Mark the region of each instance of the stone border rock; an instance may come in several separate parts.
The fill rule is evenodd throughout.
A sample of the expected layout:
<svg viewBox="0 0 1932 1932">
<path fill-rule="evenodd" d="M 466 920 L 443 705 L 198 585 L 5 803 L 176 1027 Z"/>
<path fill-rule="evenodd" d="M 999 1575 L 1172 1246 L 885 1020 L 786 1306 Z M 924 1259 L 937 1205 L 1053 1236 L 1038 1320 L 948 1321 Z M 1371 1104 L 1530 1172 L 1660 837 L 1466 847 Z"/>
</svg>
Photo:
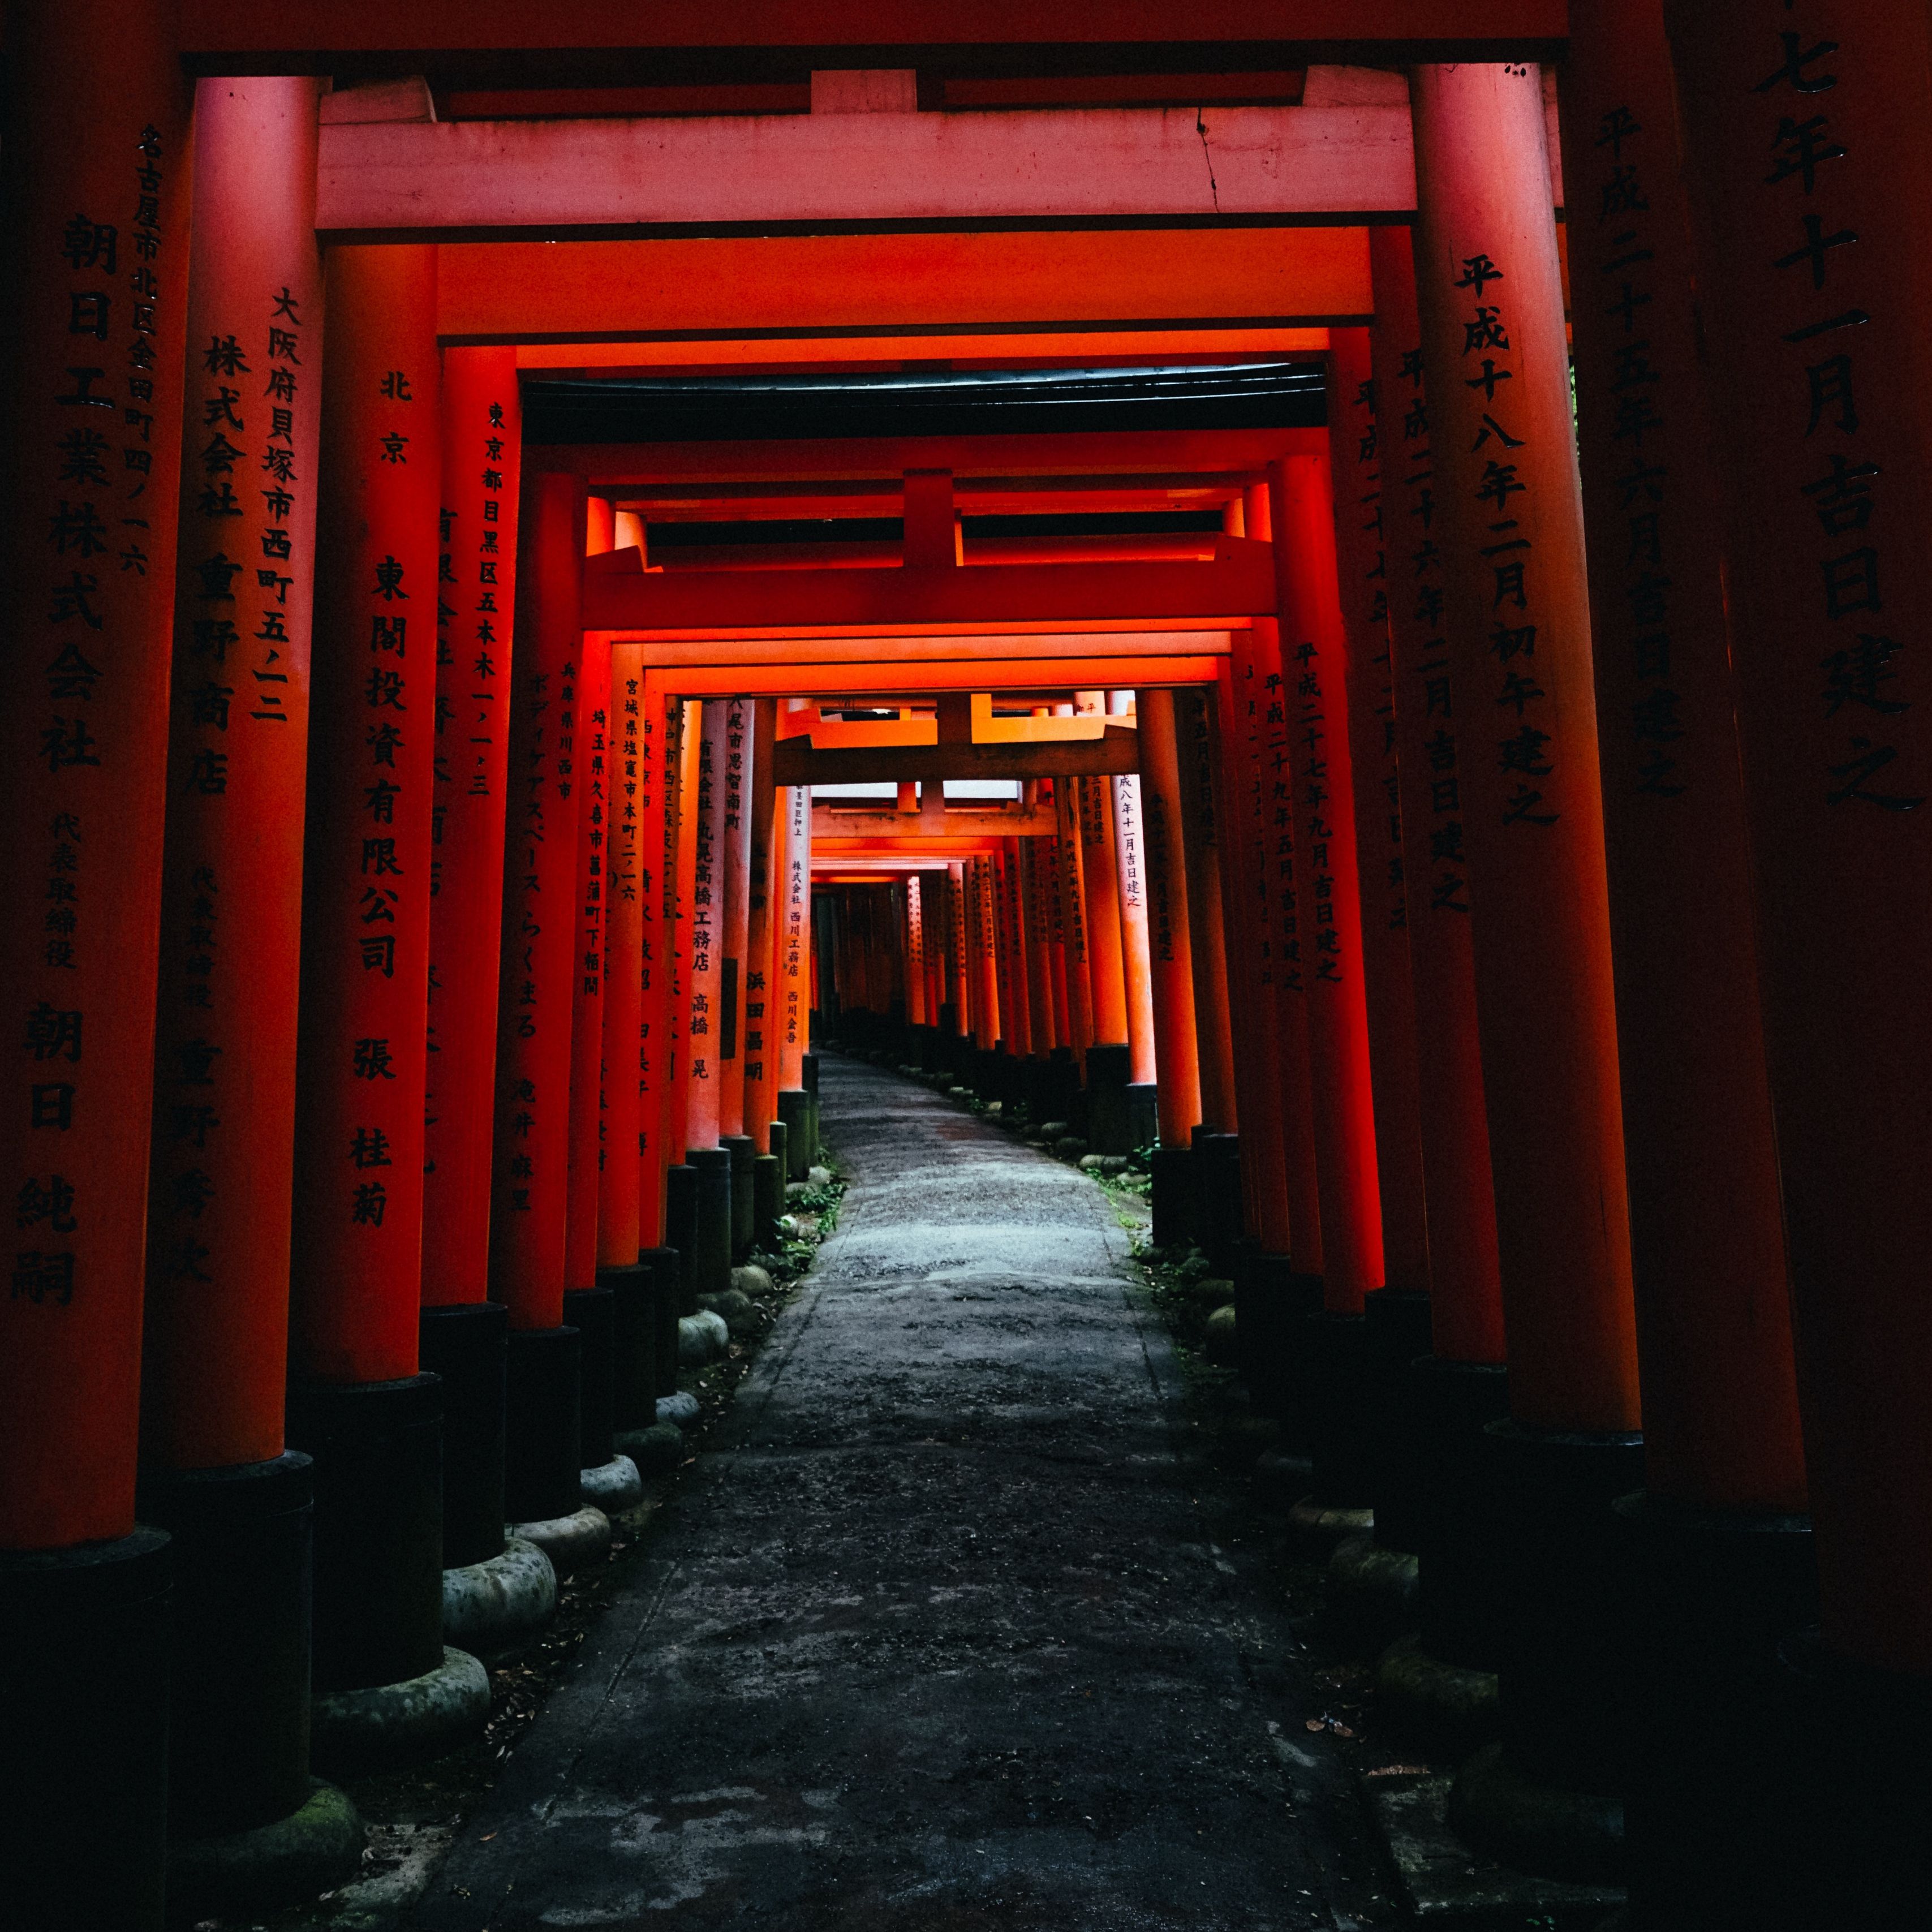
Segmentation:
<svg viewBox="0 0 1932 1932">
<path fill-rule="evenodd" d="M 445 1756 L 470 1742 L 482 1730 L 490 1710 L 491 1690 L 484 1666 L 468 1652 L 445 1646 L 440 1666 L 417 1678 L 386 1685 L 316 1695 L 312 1700 L 312 1761 L 320 1770 L 340 1776 L 404 1768 Z"/>
<path fill-rule="evenodd" d="M 554 1568 L 545 1551 L 527 1540 L 512 1536 L 500 1556 L 474 1564 L 447 1569 L 443 1572 L 443 1634 L 461 1647 L 486 1655 L 527 1640 L 550 1622 L 557 1606 L 557 1582 Z"/>
<path fill-rule="evenodd" d="M 559 1577 L 566 1577 L 589 1563 L 602 1560 L 609 1550 L 611 1538 L 610 1521 L 601 1509 L 587 1505 L 567 1516 L 508 1526 L 507 1534 L 535 1544 L 548 1556 Z"/>
</svg>

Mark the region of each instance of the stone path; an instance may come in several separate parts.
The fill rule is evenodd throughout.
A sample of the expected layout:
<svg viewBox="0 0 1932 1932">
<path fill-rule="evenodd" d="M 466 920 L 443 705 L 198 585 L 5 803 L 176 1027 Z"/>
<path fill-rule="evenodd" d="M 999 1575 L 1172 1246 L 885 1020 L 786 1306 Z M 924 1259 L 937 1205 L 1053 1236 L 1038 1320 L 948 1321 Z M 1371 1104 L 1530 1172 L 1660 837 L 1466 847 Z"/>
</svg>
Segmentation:
<svg viewBox="0 0 1932 1932">
<path fill-rule="evenodd" d="M 647 1562 L 541 1716 L 417 1911 L 421 1932 L 518 1932 L 532 1927 L 762 1927 L 765 1932 L 1267 1931 L 1383 1923 L 1341 1771 L 1303 1725 L 1286 1624 L 1213 1540 L 1197 1476 L 1175 1453 L 1176 1369 L 1164 1334 L 1126 1279 L 1126 1240 L 1097 1187 L 916 1084 L 828 1054 L 822 1072 L 826 1130 L 851 1180 L 838 1233 L 761 1352 L 724 1432 L 688 1478 Z"/>
</svg>

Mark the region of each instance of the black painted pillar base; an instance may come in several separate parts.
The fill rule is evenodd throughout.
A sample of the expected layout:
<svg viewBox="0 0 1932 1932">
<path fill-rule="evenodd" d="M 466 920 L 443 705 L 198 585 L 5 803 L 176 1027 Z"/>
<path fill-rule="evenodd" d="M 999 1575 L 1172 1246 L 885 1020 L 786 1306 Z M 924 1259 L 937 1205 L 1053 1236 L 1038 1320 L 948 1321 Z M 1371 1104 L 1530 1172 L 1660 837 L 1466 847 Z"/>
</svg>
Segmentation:
<svg viewBox="0 0 1932 1932">
<path fill-rule="evenodd" d="M 308 1801 L 314 1502 L 310 1458 L 297 1452 L 272 1460 L 216 1469 L 144 1473 L 137 1502 L 142 1518 L 172 1536 L 176 1555 L 168 1799 L 172 1832 L 202 1838 L 251 1830 L 290 1816 Z"/>
<path fill-rule="evenodd" d="M 1450 1822 L 1460 1834 L 1504 1864 L 1582 1882 L 1615 1882 L 1624 1869 L 1621 1808 L 1628 1631 L 1628 1594 L 1618 1562 L 1613 1501 L 1642 1481 L 1642 1439 L 1637 1433 L 1546 1432 L 1507 1419 L 1486 1426 L 1481 1460 L 1492 1502 L 1498 1592 L 1502 1743 L 1464 1766 L 1451 1795 Z"/>
<path fill-rule="evenodd" d="M 22 1928 L 60 1928 L 62 1932 L 162 1932 L 166 1852 L 170 1651 L 168 1625 L 173 1550 L 165 1532 L 141 1526 L 128 1537 L 62 1551 L 0 1551 L 0 1872 L 4 1874 L 0 1916 Z"/>
<path fill-rule="evenodd" d="M 805 1166 L 807 1169 L 820 1161 L 822 1135 L 820 1096 L 820 1058 L 815 1052 L 808 1052 L 801 1058 L 802 1083 L 808 1097 L 807 1116 L 805 1125 L 806 1146 Z"/>
<path fill-rule="evenodd" d="M 1190 1148 L 1162 1146 L 1154 1148 L 1150 1158 L 1151 1220 L 1151 1238 L 1154 1246 L 1162 1249 L 1184 1249 L 1194 1244 L 1198 1237 L 1196 1188 L 1196 1156 Z"/>
<path fill-rule="evenodd" d="M 610 1430 L 613 1436 L 649 1426 L 654 1422 L 656 1394 L 657 1306 L 655 1267 L 641 1259 L 637 1264 L 598 1269 L 596 1284 L 612 1295 L 610 1388 Z M 599 1466 L 586 1461 L 584 1468 Z"/>
<path fill-rule="evenodd" d="M 1495 1532 L 1490 1520 L 1491 1496 L 1485 1474 L 1486 1427 L 1508 1414 L 1508 1372 L 1502 1366 L 1422 1356 L 1411 1362 L 1406 1379 L 1415 1511 L 1408 1531 L 1418 1561 L 1419 1626 L 1421 1648 L 1432 1659 L 1465 1670 L 1492 1671 L 1497 1667 L 1501 1619 L 1498 1574 L 1491 1555 Z"/>
<path fill-rule="evenodd" d="M 1240 1256 L 1236 1274 L 1236 1335 L 1238 1364 L 1256 1412 L 1286 1424 L 1293 1406 L 1293 1364 L 1305 1320 L 1320 1306 L 1322 1288 L 1319 1278 L 1297 1273 L 1289 1257 L 1249 1248 Z"/>
<path fill-rule="evenodd" d="M 616 1323 L 615 1294 L 601 1282 L 592 1289 L 568 1291 L 564 1296 L 565 1323 L 578 1329 L 580 1336 L 580 1471 L 602 1468 L 614 1456 L 614 1430 Z"/>
<path fill-rule="evenodd" d="M 698 1178 L 697 1215 L 692 1246 L 686 1252 L 688 1264 L 684 1282 L 686 1313 L 697 1312 L 697 1297 L 724 1292 L 730 1286 L 733 1228 L 733 1178 L 730 1150 L 722 1145 L 712 1149 L 692 1149 L 687 1157 Z"/>
<path fill-rule="evenodd" d="M 694 1289 L 691 1286 L 697 1253 L 699 1185 L 697 1169 L 690 1164 L 688 1154 L 683 1162 L 667 1167 L 664 1245 L 680 1256 L 678 1313 L 695 1313 Z"/>
<path fill-rule="evenodd" d="M 1126 1112 L 1130 1152 L 1156 1144 L 1159 1138 L 1157 1086 L 1156 1083 L 1130 1083 L 1125 1088 Z"/>
<path fill-rule="evenodd" d="M 1776 1926 L 1805 1880 L 1785 1864 L 1817 1810 L 1809 1799 L 1792 1806 L 1809 1770 L 1822 1760 L 1814 1741 L 1842 1725 L 1846 1712 L 1840 1702 L 1793 1730 L 1792 1678 L 1779 1655 L 1780 1639 L 1817 1618 L 1817 1583 L 1809 1518 L 1802 1516 L 1713 1510 L 1642 1491 L 1613 1504 L 1614 1562 L 1629 1585 L 1629 1678 L 1623 1703 L 1627 1722 L 1624 1776 L 1632 1924 L 1646 1929 Z M 1868 1861 L 1846 1856 L 1849 1845 L 1832 1852 L 1834 1892 Z M 1922 1730 L 1910 1773 L 1924 1781 Z M 1864 1923 L 1887 1923 L 1884 1913 L 1872 1913 Z"/>
<path fill-rule="evenodd" d="M 1193 1138 L 1196 1169 L 1196 1238 L 1214 1274 L 1232 1277 L 1243 1241 L 1245 1220 L 1238 1136 L 1205 1126 L 1196 1129 Z"/>
<path fill-rule="evenodd" d="M 756 1210 L 754 1194 L 754 1164 L 758 1155 L 754 1140 L 748 1134 L 724 1136 L 719 1143 L 729 1155 L 731 1192 L 730 1259 L 734 1264 L 748 1258 L 756 1239 Z"/>
<path fill-rule="evenodd" d="M 784 1180 L 786 1129 L 783 1123 L 774 1122 L 770 1130 L 772 1151 L 757 1156 L 752 1165 L 753 1250 L 769 1253 L 776 1252 L 782 1238 L 777 1225 L 784 1208 Z"/>
<path fill-rule="evenodd" d="M 778 1120 L 786 1129 L 785 1178 L 788 1180 L 803 1182 L 811 1163 L 811 1148 L 807 1130 L 810 1108 L 810 1096 L 801 1088 L 781 1090 L 776 1096 Z"/>
<path fill-rule="evenodd" d="M 1781 1912 L 1773 1900 L 1750 1932 L 1870 1932 L 1924 1924 L 1932 1890 L 1932 1781 L 1925 1768 L 1926 1739 L 1932 1735 L 1932 1678 L 1881 1668 L 1826 1648 L 1815 1632 L 1807 1632 L 1781 1645 L 1775 1706 L 1786 1721 L 1774 1768 L 1783 1773 L 1784 1853 L 1777 1868 L 1786 1881 Z"/>
<path fill-rule="evenodd" d="M 442 1530 L 442 1386 L 438 1376 L 423 1373 L 409 1378 L 358 1384 L 295 1384 L 290 1391 L 287 1441 L 314 1460 L 314 1690 L 318 1693 L 353 1691 L 402 1682 L 436 1670 L 444 1662 L 441 1627 L 443 1562 Z"/>
<path fill-rule="evenodd" d="M 1134 1151 L 1126 1101 L 1130 1070 L 1130 1052 L 1126 1043 L 1097 1042 L 1089 1046 L 1086 1058 L 1086 1134 L 1090 1151 L 1103 1155 L 1125 1156 Z"/>
<path fill-rule="evenodd" d="M 506 1369 L 508 1310 L 502 1304 L 487 1301 L 424 1308 L 420 1322 L 420 1361 L 424 1370 L 442 1378 L 443 1397 L 442 1555 L 445 1568 L 461 1568 L 492 1560 L 503 1550 Z"/>
<path fill-rule="evenodd" d="M 1386 1286 L 1365 1297 L 1363 1454 L 1368 1501 L 1375 1514 L 1375 1540 L 1382 1549 L 1415 1553 L 1424 1507 L 1417 1485 L 1420 1458 L 1412 1438 L 1413 1406 L 1408 1395 L 1411 1362 L 1429 1351 L 1431 1338 L 1431 1300 L 1426 1291 Z"/>
<path fill-rule="evenodd" d="M 620 1424 L 620 1427 L 647 1426 L 656 1420 L 655 1400 L 676 1393 L 678 1360 L 678 1321 L 683 1306 L 681 1256 L 675 1246 L 668 1245 L 640 1252 L 638 1266 L 650 1275 L 649 1304 L 654 1328 L 652 1399 L 644 1406 L 644 1420 L 635 1424 Z"/>
<path fill-rule="evenodd" d="M 574 1514 L 581 1505 L 581 1338 L 576 1328 L 563 1325 L 548 1330 L 512 1330 L 508 1348 L 505 1502 L 506 1520 L 513 1525 L 550 1520 Z"/>
<path fill-rule="evenodd" d="M 1300 1336 L 1302 1361 L 1300 1378 L 1309 1424 L 1312 1474 L 1312 1500 L 1323 1510 L 1358 1510 L 1368 1508 L 1372 1501 L 1366 1454 L 1366 1317 L 1322 1310 L 1305 1319 Z"/>
</svg>

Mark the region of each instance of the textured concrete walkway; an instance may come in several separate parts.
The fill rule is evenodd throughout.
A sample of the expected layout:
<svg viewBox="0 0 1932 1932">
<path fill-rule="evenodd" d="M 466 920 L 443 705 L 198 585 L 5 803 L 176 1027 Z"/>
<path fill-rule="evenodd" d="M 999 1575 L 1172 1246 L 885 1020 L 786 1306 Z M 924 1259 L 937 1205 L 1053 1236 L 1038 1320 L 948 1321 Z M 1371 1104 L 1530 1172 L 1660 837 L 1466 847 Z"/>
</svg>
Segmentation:
<svg viewBox="0 0 1932 1932">
<path fill-rule="evenodd" d="M 610 1610 L 574 1679 L 553 1697 L 418 1910 L 423 1932 L 513 1932 L 536 1926 L 760 1927 L 768 1932 L 912 1932 L 1350 1927 L 1380 1916 L 1324 1834 L 1353 1810 L 1336 1768 L 1304 1728 L 1280 1662 L 1288 1630 L 1210 1539 L 1194 1480 L 1175 1452 L 1174 1358 L 1126 1276 L 1126 1240 L 1097 1187 L 918 1086 L 829 1055 L 823 1066 L 825 1125 L 852 1180 L 838 1232 L 742 1384 L 723 1438 L 693 1471 L 634 1588 Z"/>
</svg>

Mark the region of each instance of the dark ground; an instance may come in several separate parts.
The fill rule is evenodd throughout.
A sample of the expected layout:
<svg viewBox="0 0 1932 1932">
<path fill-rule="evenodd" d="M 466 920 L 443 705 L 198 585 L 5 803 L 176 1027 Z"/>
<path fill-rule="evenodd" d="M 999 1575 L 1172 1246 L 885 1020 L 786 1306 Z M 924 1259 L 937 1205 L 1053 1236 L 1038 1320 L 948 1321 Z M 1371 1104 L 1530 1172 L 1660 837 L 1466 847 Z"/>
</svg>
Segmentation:
<svg viewBox="0 0 1932 1932">
<path fill-rule="evenodd" d="M 1285 1561 L 1220 1421 L 1203 1422 L 1108 1196 L 1090 1180 L 923 1088 L 856 1061 L 824 1059 L 826 1125 L 850 1180 L 838 1233 L 760 1351 L 730 1411 L 658 1517 L 570 1676 L 544 1706 L 408 1921 L 422 1931 L 759 1924 L 772 1932 L 1116 1932 L 1378 1927 L 1396 1917 L 1351 1781 L 1387 1756 L 1339 1734 L 1358 1676 L 1310 1653 L 1310 1567 Z"/>
</svg>

